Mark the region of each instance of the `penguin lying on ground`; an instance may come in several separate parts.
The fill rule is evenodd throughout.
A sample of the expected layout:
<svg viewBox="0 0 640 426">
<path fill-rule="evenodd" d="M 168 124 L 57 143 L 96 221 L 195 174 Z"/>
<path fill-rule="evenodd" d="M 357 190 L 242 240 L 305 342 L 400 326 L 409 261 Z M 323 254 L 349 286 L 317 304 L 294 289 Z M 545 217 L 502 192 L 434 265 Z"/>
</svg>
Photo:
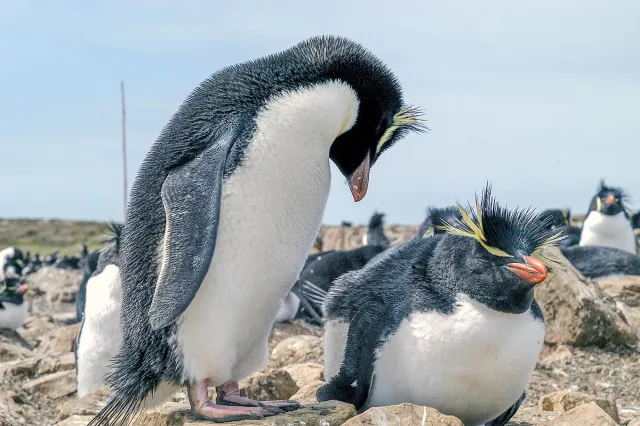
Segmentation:
<svg viewBox="0 0 640 426">
<path fill-rule="evenodd" d="M 606 186 L 604 180 L 601 180 L 597 194 L 593 197 L 587 214 L 584 220 L 579 245 L 583 246 L 600 246 L 617 248 L 632 253 L 637 253 L 637 243 L 624 202 L 626 197 L 625 192 L 619 188 Z"/>
<path fill-rule="evenodd" d="M 86 300 L 81 314 L 82 324 L 76 340 L 75 348 L 78 398 L 105 385 L 104 378 L 110 370 L 109 365 L 113 357 L 117 355 L 122 341 L 122 333 L 120 327 L 120 321 L 122 297 L 122 290 L 119 277 L 118 255 L 122 228 L 116 224 L 108 224 L 113 236 L 100 252 L 95 269 L 86 283 Z"/>
<path fill-rule="evenodd" d="M 305 264 L 304 268 L 295 284 L 293 290 L 287 295 L 275 322 L 291 320 L 296 317 L 311 320 L 321 325 L 322 321 L 321 307 L 327 292 L 334 279 L 347 272 L 362 268 L 374 257 L 383 251 L 389 246 L 390 242 L 384 233 L 384 214 L 376 212 L 370 217 L 367 238 L 363 238 L 364 246 L 350 250 L 325 252 L 320 254 Z M 300 306 L 302 298 L 302 309 Z"/>
<path fill-rule="evenodd" d="M 542 253 L 545 248 L 554 245 L 558 237 L 542 227 L 531 211 L 507 211 L 492 198 L 489 185 L 485 190 L 476 210 L 460 210 L 463 220 L 454 226 L 446 225 L 447 233 L 408 242 L 381 262 L 343 276 L 334 284 L 325 305 L 327 317 L 324 340 L 326 384 L 316 392 L 319 401 L 336 399 L 354 404 L 359 411 L 369 407 L 408 403 L 432 407 L 445 414 L 455 415 L 467 426 L 486 424 L 503 425 L 518 409 L 542 348 L 544 337 L 544 323 L 541 311 L 534 299 L 534 286 L 547 278 L 547 263 L 552 262 Z"/>
<path fill-rule="evenodd" d="M 617 275 L 640 275 L 640 256 L 626 251 L 614 248 L 601 246 L 575 246 L 567 248 L 561 248 L 563 254 L 573 265 L 577 269 L 586 277 L 594 279 Z"/>
<path fill-rule="evenodd" d="M 28 286 L 23 283 L 19 278 L 13 277 L 6 277 L 0 284 L 0 328 L 15 330 L 23 325 L 29 315 L 27 304 L 24 300 L 24 295 L 28 290 Z"/>
<path fill-rule="evenodd" d="M 448 206 L 450 207 L 441 208 L 431 207 L 427 209 L 427 217 L 421 225 L 417 233 L 415 234 L 414 239 L 421 239 L 427 236 L 444 233 L 446 224 L 452 224 L 462 219 L 459 210 L 454 206 Z"/>
<path fill-rule="evenodd" d="M 96 269 L 100 252 L 99 250 L 95 250 L 87 254 L 83 269 L 83 274 L 76 297 L 76 304 L 77 322 L 82 321 L 82 317 L 86 301 L 86 285 L 91 276 Z"/>
<path fill-rule="evenodd" d="M 114 394 L 90 425 L 125 424 L 139 411 L 163 402 L 184 384 L 194 415 L 215 421 L 254 419 L 300 407 L 295 401 L 259 402 L 240 396 L 238 381 L 257 370 L 268 358 L 268 337 L 281 302 L 293 285 L 318 234 L 330 187 L 330 159 L 347 179 L 355 202 L 366 196 L 370 167 L 401 135 L 411 130 L 423 130 L 416 110 L 404 105 L 398 80 L 382 62 L 359 45 L 341 37 L 314 37 L 282 52 L 231 67 L 214 74 L 192 92 L 162 132 L 143 162 L 130 192 L 119 257 L 123 292 L 122 315 L 123 344 L 107 380 Z M 216 386 L 216 404 L 209 399 L 208 386 Z"/>
<path fill-rule="evenodd" d="M 569 209 L 564 210 L 558 209 L 548 209 L 539 214 L 538 217 L 541 222 L 546 223 L 548 228 L 557 232 L 561 232 L 564 238 L 557 243 L 560 248 L 567 248 L 578 244 L 580 240 L 581 228 L 570 225 L 571 217 L 571 213 Z"/>
</svg>

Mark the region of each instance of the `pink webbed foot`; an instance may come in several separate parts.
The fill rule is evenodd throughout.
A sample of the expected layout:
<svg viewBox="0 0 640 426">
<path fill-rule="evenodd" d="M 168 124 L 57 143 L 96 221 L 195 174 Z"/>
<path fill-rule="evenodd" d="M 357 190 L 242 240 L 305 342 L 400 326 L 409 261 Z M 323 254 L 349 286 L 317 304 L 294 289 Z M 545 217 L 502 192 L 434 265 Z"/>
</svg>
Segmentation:
<svg viewBox="0 0 640 426">
<path fill-rule="evenodd" d="M 216 394 L 217 392 L 216 403 L 220 405 L 250 407 L 257 407 L 274 411 L 284 412 L 296 410 L 302 406 L 296 401 L 290 400 L 258 401 L 247 398 L 240 395 L 238 382 L 233 381 L 229 381 L 220 386 L 216 387 Z"/>
<path fill-rule="evenodd" d="M 208 396 L 208 379 L 195 385 L 188 387 L 187 394 L 193 414 L 198 418 L 218 423 L 220 423 L 243 420 L 255 420 L 262 419 L 266 416 L 278 414 L 279 410 L 276 412 L 267 408 L 222 405 L 214 404 Z"/>
</svg>

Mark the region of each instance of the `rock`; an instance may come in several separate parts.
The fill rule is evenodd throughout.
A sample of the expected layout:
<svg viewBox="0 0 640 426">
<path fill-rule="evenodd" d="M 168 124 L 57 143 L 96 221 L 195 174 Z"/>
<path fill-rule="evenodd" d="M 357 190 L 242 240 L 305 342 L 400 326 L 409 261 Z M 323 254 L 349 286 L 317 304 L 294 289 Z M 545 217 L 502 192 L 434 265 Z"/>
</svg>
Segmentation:
<svg viewBox="0 0 640 426">
<path fill-rule="evenodd" d="M 338 426 L 345 424 L 343 423 L 357 414 L 353 405 L 335 401 L 327 401 L 302 408 L 298 410 L 275 416 L 271 416 L 261 420 L 249 420 L 226 423 L 230 425 L 257 426 Z M 201 426 L 212 423 L 195 420 L 190 413 L 189 406 L 184 404 L 170 402 L 163 404 L 158 410 L 142 413 L 131 426 Z"/>
<path fill-rule="evenodd" d="M 48 332 L 42 339 L 41 343 L 38 348 L 38 352 L 44 355 L 59 354 L 63 354 L 73 352 L 74 343 L 80 328 L 80 323 L 56 328 Z"/>
<path fill-rule="evenodd" d="M 605 295 L 611 297 L 615 300 L 620 301 L 629 306 L 636 307 L 640 306 L 640 276 L 614 276 L 596 280 Z"/>
<path fill-rule="evenodd" d="M 29 358 L 11 361 L 0 364 L 0 376 L 9 375 L 34 376 L 37 372 L 40 359 L 36 357 Z"/>
<path fill-rule="evenodd" d="M 0 335 L 0 362 L 4 362 L 17 360 L 32 356 L 33 354 L 32 350 L 28 347 L 12 338 L 8 337 L 4 335 Z"/>
<path fill-rule="evenodd" d="M 31 393 L 37 392 L 45 395 L 53 399 L 58 399 L 76 392 L 76 374 L 74 369 L 69 371 L 63 371 L 46 375 L 29 381 L 23 385 L 23 389 Z"/>
<path fill-rule="evenodd" d="M 6 375 L 23 376 L 29 377 L 37 375 L 73 369 L 75 368 L 75 358 L 73 352 L 59 356 L 49 357 L 33 357 L 15 361 L 0 364 L 0 376 Z"/>
<path fill-rule="evenodd" d="M 635 346 L 639 339 L 616 307 L 614 302 L 604 296 L 597 283 L 582 276 L 562 255 L 558 248 L 552 248 L 553 255 L 565 263 L 563 268 L 554 268 L 550 271 L 549 278 L 535 287 L 535 296 L 542 309 L 546 324 L 545 341 L 550 344 L 564 344 L 580 346 Z"/>
<path fill-rule="evenodd" d="M 628 423 L 627 422 L 627 426 L 640 426 L 640 417 L 637 418 L 632 420 Z"/>
<path fill-rule="evenodd" d="M 254 374 L 240 383 L 240 395 L 257 400 L 287 400 L 298 391 L 299 387 L 295 383 L 290 374 L 283 370 L 276 370 L 268 373 L 259 372 Z"/>
<path fill-rule="evenodd" d="M 538 406 L 530 407 L 523 407 L 521 406 L 514 416 L 510 420 L 507 424 L 510 426 L 531 426 L 533 425 L 538 426 L 549 425 L 554 420 L 557 415 L 556 413 L 542 410 Z"/>
<path fill-rule="evenodd" d="M 314 246 L 318 251 L 339 250 L 350 250 L 363 246 L 363 238 L 366 234 L 368 229 L 366 226 L 353 226 L 347 227 L 322 225 L 319 235 Z M 418 230 L 418 226 L 410 226 L 392 225 L 385 228 L 385 234 L 389 239 L 392 244 L 406 241 L 412 238 Z"/>
<path fill-rule="evenodd" d="M 411 404 L 401 404 L 392 406 L 380 407 L 373 407 L 347 421 L 343 426 L 391 426 L 414 425 L 433 426 L 437 425 L 460 426 L 464 426 L 462 422 L 457 418 L 453 416 L 443 415 L 435 409 Z"/>
<path fill-rule="evenodd" d="M 51 316 L 31 315 L 25 322 L 22 328 L 21 334 L 25 339 L 38 342 L 44 338 L 48 333 L 48 332 L 57 327 L 56 326 Z"/>
<path fill-rule="evenodd" d="M 570 364 L 572 360 L 573 356 L 573 352 L 570 346 L 564 345 L 558 345 L 558 347 L 549 355 L 543 358 L 540 362 L 543 366 L 549 367 L 555 364 Z"/>
<path fill-rule="evenodd" d="M 23 408 L 19 405 L 16 402 L 13 398 L 13 393 L 11 392 L 0 391 L 0 426 L 11 426 L 25 423 L 24 412 Z"/>
<path fill-rule="evenodd" d="M 67 370 L 75 369 L 75 354 L 72 352 L 70 352 L 65 354 L 53 357 L 43 357 L 39 366 L 38 367 L 37 374 L 43 374 L 53 372 L 57 372 Z"/>
<path fill-rule="evenodd" d="M 561 392 L 555 392 L 542 396 L 539 401 L 539 407 L 545 411 L 553 411 L 557 413 L 565 412 L 581 405 L 593 402 L 606 412 L 606 414 L 618 423 L 620 422 L 617 407 L 614 401 L 598 398 L 595 396 L 579 392 L 559 391 Z"/>
<path fill-rule="evenodd" d="M 89 393 L 80 398 L 69 399 L 69 400 L 59 405 L 58 408 L 59 412 L 58 421 L 62 420 L 68 417 L 78 416 L 93 415 L 97 414 L 102 409 L 106 403 L 106 401 L 110 395 L 110 391 L 106 386 L 95 391 Z"/>
<path fill-rule="evenodd" d="M 618 424 L 603 410 L 594 402 L 589 402 L 591 403 L 584 404 L 558 415 L 551 425 L 556 426 L 610 426 L 617 426 Z"/>
<path fill-rule="evenodd" d="M 290 399 L 297 401 L 304 405 L 317 403 L 316 393 L 318 389 L 326 383 L 321 380 L 315 380 L 300 388 Z"/>
<path fill-rule="evenodd" d="M 272 351 L 271 358 L 280 365 L 288 365 L 306 362 L 314 362 L 319 364 L 323 364 L 323 353 L 322 338 L 309 335 L 299 335 L 287 338 L 280 342 Z"/>
<path fill-rule="evenodd" d="M 93 416 L 74 415 L 56 424 L 55 426 L 86 426 L 93 418 Z"/>
<path fill-rule="evenodd" d="M 320 381 L 324 380 L 324 367 L 319 364 L 311 362 L 296 364 L 285 366 L 281 369 L 283 370 L 290 374 L 290 375 L 298 387 L 301 388 L 306 385 L 315 381 L 320 380 Z"/>
</svg>

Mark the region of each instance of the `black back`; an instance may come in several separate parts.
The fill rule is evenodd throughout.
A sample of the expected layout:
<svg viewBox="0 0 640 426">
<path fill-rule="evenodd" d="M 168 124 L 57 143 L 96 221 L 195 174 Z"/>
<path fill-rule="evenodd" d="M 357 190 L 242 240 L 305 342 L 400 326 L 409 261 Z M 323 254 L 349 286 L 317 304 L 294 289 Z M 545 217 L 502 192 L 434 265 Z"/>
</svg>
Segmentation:
<svg viewBox="0 0 640 426">
<path fill-rule="evenodd" d="M 600 246 L 574 246 L 567 248 L 563 248 L 562 253 L 573 265 L 577 269 L 586 277 L 594 279 L 614 275 L 640 275 L 640 256 L 628 252 L 620 249 Z"/>
<path fill-rule="evenodd" d="M 82 319 L 86 302 L 86 286 L 88 281 L 92 275 L 95 270 L 97 269 L 98 259 L 100 255 L 100 250 L 96 250 L 89 253 L 83 268 L 83 275 L 80 284 L 78 292 L 76 298 L 76 304 L 77 322 L 82 321 Z"/>
<path fill-rule="evenodd" d="M 640 227 L 640 211 L 639 211 L 634 214 L 633 215 L 631 221 L 632 219 L 632 227 L 635 229 L 639 229 Z"/>
</svg>

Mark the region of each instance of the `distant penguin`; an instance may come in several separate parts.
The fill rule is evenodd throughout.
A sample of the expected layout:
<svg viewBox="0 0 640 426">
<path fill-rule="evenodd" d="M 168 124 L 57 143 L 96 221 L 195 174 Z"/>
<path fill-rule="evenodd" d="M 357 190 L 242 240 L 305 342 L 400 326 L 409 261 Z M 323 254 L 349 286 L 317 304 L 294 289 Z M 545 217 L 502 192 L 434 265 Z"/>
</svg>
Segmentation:
<svg viewBox="0 0 640 426">
<path fill-rule="evenodd" d="M 342 221 L 340 226 L 347 227 L 352 227 L 353 225 L 354 224 L 350 221 Z"/>
<path fill-rule="evenodd" d="M 259 402 L 240 396 L 238 381 L 257 370 L 268 359 L 268 337 L 282 300 L 291 289 L 318 234 L 330 188 L 330 159 L 347 179 L 355 202 L 365 197 L 371 165 L 407 131 L 423 130 L 418 111 L 404 104 L 398 80 L 380 60 L 359 45 L 342 37 L 314 37 L 285 51 L 229 67 L 209 77 L 191 93 L 161 133 L 144 160 L 130 192 L 119 257 L 123 292 L 122 315 L 123 343 L 107 381 L 113 391 L 112 398 L 89 424 L 99 425 L 126 423 L 140 411 L 168 399 L 179 387 L 185 385 L 193 414 L 201 418 L 219 421 L 260 418 L 300 407 L 295 401 Z M 209 399 L 208 386 L 216 386 L 216 404 Z"/>
<path fill-rule="evenodd" d="M 606 186 L 602 179 L 597 194 L 593 197 L 583 224 L 579 246 L 600 246 L 616 248 L 632 253 L 637 254 L 637 243 L 624 202 L 626 197 L 625 192 L 619 188 Z"/>
<path fill-rule="evenodd" d="M 19 278 L 13 277 L 6 277 L 0 284 L 0 328 L 15 330 L 23 325 L 29 315 L 27 303 L 24 300 L 24 295 L 28 290 L 28 286 L 23 283 Z"/>
<path fill-rule="evenodd" d="M 98 259 L 100 254 L 100 250 L 95 250 L 87 254 L 83 269 L 83 276 L 82 276 L 78 292 L 76 296 L 76 307 L 77 321 L 80 322 L 83 314 L 86 301 L 86 285 L 91 276 L 97 268 Z"/>
<path fill-rule="evenodd" d="M 640 229 L 640 211 L 639 211 L 634 214 L 633 215 L 631 219 L 633 229 Z"/>
<path fill-rule="evenodd" d="M 544 253 L 545 248 L 554 245 L 558 236 L 543 228 L 531 211 L 510 211 L 496 204 L 487 185 L 477 209 L 460 210 L 463 220 L 454 226 L 446 225 L 446 233 L 409 241 L 382 261 L 358 271 L 343 275 L 333 286 L 325 306 L 327 317 L 324 339 L 325 378 L 328 382 L 317 391 L 318 401 L 339 400 L 354 404 L 358 410 L 379 406 L 409 403 L 436 408 L 442 413 L 456 416 L 467 426 L 488 424 L 503 425 L 513 416 L 522 402 L 544 341 L 544 323 L 541 310 L 534 299 L 534 286 L 547 278 L 547 263 L 554 263 Z"/>
<path fill-rule="evenodd" d="M 562 209 L 549 209 L 540 213 L 538 217 L 540 221 L 547 224 L 547 228 L 557 232 L 561 232 L 564 238 L 557 243 L 560 248 L 567 248 L 579 244 L 580 239 L 581 229 L 570 224 L 571 218 L 571 213 L 569 209 L 564 210 Z"/>
<path fill-rule="evenodd" d="M 601 246 L 575 246 L 561 249 L 561 251 L 568 261 L 586 277 L 594 279 L 618 275 L 640 275 L 640 256 L 626 251 L 614 248 Z"/>
<path fill-rule="evenodd" d="M 21 250 L 14 247 L 8 247 L 0 251 L 0 281 L 2 281 L 6 278 L 17 278 L 21 276 L 24 265 L 24 256 Z"/>
<path fill-rule="evenodd" d="M 122 334 L 120 323 L 122 296 L 122 290 L 119 277 L 120 273 L 118 258 L 121 230 L 121 226 L 114 224 L 108 226 L 114 235 L 100 252 L 95 269 L 86 284 L 86 301 L 81 315 L 82 323 L 76 342 L 76 360 L 77 394 L 79 398 L 88 393 L 104 386 L 104 378 L 110 372 L 109 365 L 113 357 L 117 355 L 122 342 Z"/>
<path fill-rule="evenodd" d="M 414 237 L 416 239 L 421 239 L 427 236 L 444 233 L 444 228 L 446 224 L 452 224 L 456 221 L 462 219 L 459 210 L 454 206 L 448 206 L 450 207 L 441 208 L 431 207 L 427 209 L 427 216 L 421 225 Z"/>
<path fill-rule="evenodd" d="M 369 221 L 368 230 L 363 239 L 363 245 L 367 245 L 382 246 L 388 247 L 390 243 L 389 238 L 384 234 L 385 218 L 385 213 L 374 212 Z"/>
</svg>

